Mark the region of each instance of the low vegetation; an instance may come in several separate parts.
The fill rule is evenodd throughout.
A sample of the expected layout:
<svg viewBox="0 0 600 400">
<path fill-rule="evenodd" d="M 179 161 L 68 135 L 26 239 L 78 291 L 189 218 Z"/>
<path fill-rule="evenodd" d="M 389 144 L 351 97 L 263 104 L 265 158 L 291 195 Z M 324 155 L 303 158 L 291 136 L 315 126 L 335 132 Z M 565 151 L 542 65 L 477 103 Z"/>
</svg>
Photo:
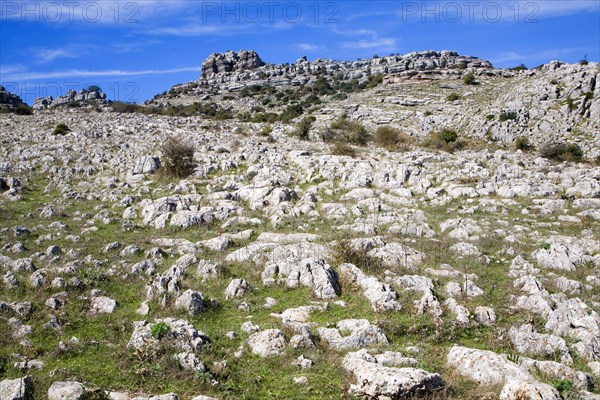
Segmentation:
<svg viewBox="0 0 600 400">
<path fill-rule="evenodd" d="M 439 131 L 432 132 L 426 136 L 422 143 L 423 146 L 435 149 L 444 151 L 451 152 L 464 148 L 466 144 L 465 140 L 460 140 L 456 131 L 448 128 L 445 128 Z"/>
<path fill-rule="evenodd" d="M 545 158 L 552 160 L 561 161 L 568 161 L 577 162 L 582 161 L 584 154 L 582 150 L 579 145 L 572 143 L 560 143 L 556 144 L 547 144 L 540 149 L 540 155 Z"/>
<path fill-rule="evenodd" d="M 180 178 L 185 178 L 189 176 L 193 173 L 195 168 L 194 155 L 195 149 L 192 145 L 184 143 L 179 139 L 174 137 L 171 137 L 165 141 L 162 147 L 161 168 L 162 172 L 169 177 Z"/>
<path fill-rule="evenodd" d="M 69 127 L 65 124 L 64 123 L 60 123 L 58 124 L 57 124 L 52 133 L 54 135 L 65 135 L 70 131 Z"/>
<path fill-rule="evenodd" d="M 380 126 L 375 132 L 373 139 L 374 143 L 381 147 L 385 148 L 389 151 L 407 150 L 409 146 L 413 141 L 413 138 L 396 128 L 388 126 Z"/>
</svg>

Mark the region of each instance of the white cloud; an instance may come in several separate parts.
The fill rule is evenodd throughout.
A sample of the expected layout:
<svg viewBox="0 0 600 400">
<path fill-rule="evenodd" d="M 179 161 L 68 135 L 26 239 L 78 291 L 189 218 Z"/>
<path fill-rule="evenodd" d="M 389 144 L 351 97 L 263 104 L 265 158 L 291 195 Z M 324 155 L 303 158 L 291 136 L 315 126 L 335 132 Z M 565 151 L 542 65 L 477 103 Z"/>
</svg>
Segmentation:
<svg viewBox="0 0 600 400">
<path fill-rule="evenodd" d="M 234 25 L 222 23 L 218 25 L 201 23 L 199 22 L 193 22 L 183 25 L 152 29 L 151 33 L 158 35 L 165 35 L 187 37 L 206 36 L 211 35 L 228 36 L 236 34 L 243 31 L 247 31 L 258 28 L 255 24 L 240 24 Z"/>
<path fill-rule="evenodd" d="M 507 52 L 501 53 L 491 58 L 490 61 L 495 64 L 513 63 L 530 61 L 539 62 L 543 62 L 545 63 L 558 58 L 574 55 L 583 55 L 586 50 L 585 48 L 563 48 L 561 49 L 548 49 L 530 53 Z"/>
<path fill-rule="evenodd" d="M 81 56 L 86 50 L 82 48 L 68 47 L 62 48 L 44 48 L 32 49 L 28 52 L 33 54 L 35 59 L 37 63 L 49 63 L 57 59 L 62 58 L 77 58 Z"/>
<path fill-rule="evenodd" d="M 304 43 L 300 43 L 296 44 L 296 46 L 299 50 L 311 52 L 319 51 L 324 49 L 324 47 L 319 45 Z"/>
<path fill-rule="evenodd" d="M 354 50 L 367 49 L 393 50 L 396 45 L 396 40 L 391 38 L 372 38 L 370 39 L 363 39 L 355 41 L 347 42 L 342 43 L 342 47 L 348 49 Z"/>
<path fill-rule="evenodd" d="M 200 66 L 186 67 L 158 70 L 153 69 L 132 71 L 120 70 L 85 70 L 77 69 L 57 71 L 50 71 L 28 72 L 18 71 L 6 74 L 2 79 L 6 81 L 27 81 L 47 79 L 68 78 L 106 77 L 123 77 L 149 75 L 162 75 L 186 72 L 200 72 Z"/>
</svg>

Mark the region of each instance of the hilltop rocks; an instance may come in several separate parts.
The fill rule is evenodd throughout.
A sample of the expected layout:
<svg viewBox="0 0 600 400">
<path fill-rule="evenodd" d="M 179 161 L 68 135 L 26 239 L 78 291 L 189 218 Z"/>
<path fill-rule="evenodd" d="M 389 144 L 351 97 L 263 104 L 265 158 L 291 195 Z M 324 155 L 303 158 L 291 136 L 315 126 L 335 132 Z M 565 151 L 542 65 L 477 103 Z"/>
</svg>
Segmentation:
<svg viewBox="0 0 600 400">
<path fill-rule="evenodd" d="M 239 72 L 254 69 L 265 65 L 258 55 L 255 51 L 241 50 L 237 52 L 231 51 L 224 53 L 214 53 L 202 62 L 202 77 L 210 77 L 215 74 L 234 72 Z"/>
<path fill-rule="evenodd" d="M 106 94 L 99 90 L 90 91 L 85 89 L 84 90 L 78 91 L 71 90 L 67 91 L 65 95 L 54 98 L 50 96 L 46 98 L 35 98 L 33 108 L 36 110 L 41 110 L 47 108 L 60 106 L 73 103 L 77 103 L 80 105 L 93 103 L 98 104 L 102 104 L 106 103 Z"/>
<path fill-rule="evenodd" d="M 13 110 L 20 106 L 26 105 L 18 95 L 12 93 L 7 91 L 4 87 L 0 86 L 0 109 L 6 109 Z"/>
</svg>

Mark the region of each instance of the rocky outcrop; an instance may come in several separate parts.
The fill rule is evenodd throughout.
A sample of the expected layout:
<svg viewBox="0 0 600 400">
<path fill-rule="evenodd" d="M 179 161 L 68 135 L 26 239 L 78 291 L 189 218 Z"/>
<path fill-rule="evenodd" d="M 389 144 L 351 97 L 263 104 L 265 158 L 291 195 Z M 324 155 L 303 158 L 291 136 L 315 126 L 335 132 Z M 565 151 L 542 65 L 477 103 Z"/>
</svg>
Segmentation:
<svg viewBox="0 0 600 400">
<path fill-rule="evenodd" d="M 221 74 L 235 72 L 242 72 L 255 69 L 265 65 L 258 55 L 255 51 L 241 50 L 237 52 L 231 51 L 223 53 L 214 53 L 202 62 L 202 77 L 209 78 L 217 74 Z"/>
<path fill-rule="evenodd" d="M 44 98 L 36 98 L 34 102 L 33 109 L 39 110 L 47 108 L 51 108 L 63 105 L 72 104 L 76 104 L 79 106 L 93 103 L 96 104 L 102 104 L 106 103 L 106 94 L 99 90 L 95 90 L 91 91 L 87 90 L 82 90 L 80 91 L 68 90 L 65 95 L 54 98 L 51 96 Z"/>
<path fill-rule="evenodd" d="M 344 369 L 354 376 L 354 383 L 350 384 L 349 394 L 366 398 L 379 399 L 397 399 L 425 397 L 443 388 L 443 381 L 438 373 L 430 373 L 424 370 L 415 368 L 416 360 L 404 357 L 399 353 L 387 352 L 373 356 L 363 349 L 357 352 L 348 353 L 344 358 L 342 364 Z"/>
<path fill-rule="evenodd" d="M 26 105 L 19 96 L 8 91 L 2 86 L 0 86 L 0 109 L 14 110 L 20 106 L 26 106 Z"/>
</svg>

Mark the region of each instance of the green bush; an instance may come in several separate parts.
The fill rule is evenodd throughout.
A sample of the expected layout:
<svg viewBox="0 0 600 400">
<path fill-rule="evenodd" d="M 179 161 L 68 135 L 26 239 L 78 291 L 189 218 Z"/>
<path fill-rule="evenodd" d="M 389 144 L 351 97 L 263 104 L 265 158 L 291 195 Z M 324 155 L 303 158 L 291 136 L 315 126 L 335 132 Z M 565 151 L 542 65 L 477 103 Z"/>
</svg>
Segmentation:
<svg viewBox="0 0 600 400">
<path fill-rule="evenodd" d="M 302 140 L 308 140 L 309 138 L 310 131 L 315 120 L 315 118 L 311 116 L 304 116 L 299 122 L 293 132 L 294 135 Z"/>
<path fill-rule="evenodd" d="M 369 89 L 377 86 L 383 82 L 384 75 L 383 73 L 379 73 L 379 74 L 369 76 L 368 79 L 368 83 L 366 87 Z"/>
<path fill-rule="evenodd" d="M 363 146 L 367 144 L 371 140 L 371 136 L 365 127 L 361 123 L 354 121 L 350 121 L 344 116 L 343 116 L 329 126 L 327 133 L 322 137 L 326 141 L 344 141 L 351 144 Z"/>
<path fill-rule="evenodd" d="M 569 111 L 571 112 L 575 110 L 576 110 L 580 103 L 570 97 L 566 99 L 565 103 L 567 104 L 568 108 Z"/>
<path fill-rule="evenodd" d="M 529 138 L 524 136 L 519 136 L 515 141 L 515 149 L 524 151 L 528 151 L 533 149 L 533 147 L 530 143 Z"/>
<path fill-rule="evenodd" d="M 262 129 L 261 132 L 261 136 L 270 136 L 273 130 L 273 128 L 271 124 L 265 124 Z"/>
<path fill-rule="evenodd" d="M 596 166 L 600 166 L 600 155 L 598 155 L 594 160 L 594 162 Z"/>
<path fill-rule="evenodd" d="M 451 129 L 446 128 L 440 131 L 432 132 L 426 136 L 423 142 L 423 146 L 427 147 L 446 151 L 450 152 L 464 148 L 466 144 L 463 140 L 458 140 L 458 136 L 457 132 Z"/>
<path fill-rule="evenodd" d="M 98 92 L 102 91 L 100 87 L 97 85 L 91 85 L 86 88 L 86 90 L 89 92 Z"/>
<path fill-rule="evenodd" d="M 168 138 L 162 146 L 161 166 L 164 173 L 169 176 L 179 178 L 183 178 L 187 177 L 193 173 L 195 168 L 194 155 L 195 149 L 192 145 L 183 143 L 181 140 L 174 138 Z"/>
<path fill-rule="evenodd" d="M 14 111 L 16 115 L 31 115 L 33 114 L 33 110 L 31 106 L 30 108 L 28 105 L 22 103 L 18 105 Z"/>
<path fill-rule="evenodd" d="M 150 330 L 152 335 L 155 339 L 160 340 L 171 332 L 171 328 L 170 327 L 167 323 L 163 322 L 160 322 L 153 325 L 152 326 Z"/>
<path fill-rule="evenodd" d="M 382 126 L 377 129 L 373 138 L 375 143 L 380 146 L 385 148 L 390 151 L 395 151 L 403 148 L 407 148 L 407 146 L 412 140 L 412 138 L 399 130 L 395 128 L 388 126 Z"/>
<path fill-rule="evenodd" d="M 501 122 L 503 122 L 509 120 L 515 120 L 517 117 L 517 113 L 513 111 L 503 111 L 500 113 L 499 120 Z"/>
<path fill-rule="evenodd" d="M 345 143 L 338 141 L 336 141 L 332 149 L 332 154 L 335 155 L 345 156 L 356 157 L 356 150 L 351 146 Z"/>
<path fill-rule="evenodd" d="M 464 76 L 463 80 L 464 84 L 469 85 L 476 85 L 477 83 L 475 76 L 476 75 L 472 72 L 469 73 Z"/>
<path fill-rule="evenodd" d="M 458 93 L 454 92 L 453 92 L 449 94 L 446 99 L 448 101 L 455 101 L 461 99 L 461 97 Z"/>
<path fill-rule="evenodd" d="M 553 386 L 556 390 L 562 394 L 564 393 L 562 392 L 569 392 L 573 388 L 573 384 L 570 380 L 562 379 L 564 380 L 559 380 L 555 382 L 554 382 Z"/>
<path fill-rule="evenodd" d="M 52 133 L 54 135 L 66 135 L 70 130 L 67 125 L 63 123 L 58 123 Z"/>
<path fill-rule="evenodd" d="M 526 65 L 522 63 L 515 67 L 509 68 L 509 70 L 516 71 L 520 71 L 529 69 L 525 66 Z"/>
<path fill-rule="evenodd" d="M 583 152 L 581 148 L 576 144 L 572 143 L 560 143 L 556 144 L 548 144 L 541 149 L 540 154 L 542 157 L 553 160 L 562 161 L 573 161 L 577 162 L 583 160 Z"/>
</svg>

